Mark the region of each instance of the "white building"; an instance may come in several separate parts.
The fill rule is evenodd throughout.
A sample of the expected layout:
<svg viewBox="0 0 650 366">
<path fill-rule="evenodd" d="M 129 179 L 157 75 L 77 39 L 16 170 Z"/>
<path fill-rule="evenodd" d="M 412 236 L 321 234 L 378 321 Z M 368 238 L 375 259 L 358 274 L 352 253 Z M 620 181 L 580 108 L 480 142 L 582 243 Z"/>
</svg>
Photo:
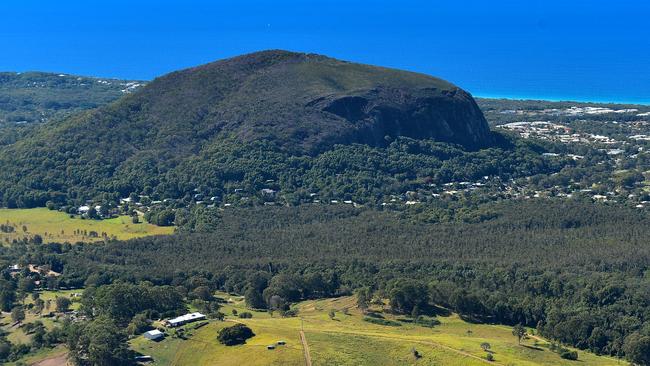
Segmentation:
<svg viewBox="0 0 650 366">
<path fill-rule="evenodd" d="M 170 319 L 165 322 L 168 326 L 173 327 L 175 327 L 192 322 L 206 319 L 206 316 L 198 312 L 194 312 L 196 313 L 191 313 L 171 319 Z"/>
<path fill-rule="evenodd" d="M 144 337 L 147 339 L 152 340 L 158 340 L 163 338 L 164 337 L 164 333 L 156 329 L 154 330 L 148 331 L 144 333 Z"/>
</svg>

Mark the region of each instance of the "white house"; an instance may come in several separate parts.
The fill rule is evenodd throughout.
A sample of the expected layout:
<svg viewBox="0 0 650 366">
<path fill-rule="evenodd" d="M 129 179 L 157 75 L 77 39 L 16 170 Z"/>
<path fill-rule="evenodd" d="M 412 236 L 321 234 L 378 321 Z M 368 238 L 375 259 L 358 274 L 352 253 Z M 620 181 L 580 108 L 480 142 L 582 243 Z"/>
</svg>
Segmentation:
<svg viewBox="0 0 650 366">
<path fill-rule="evenodd" d="M 150 331 L 148 331 L 144 333 L 144 337 L 147 339 L 152 340 L 158 340 L 164 338 L 164 333 L 156 329 Z"/>
<path fill-rule="evenodd" d="M 191 313 L 167 320 L 165 323 L 169 326 L 171 327 L 175 327 L 192 322 L 206 319 L 206 316 L 198 312 L 194 312 L 196 313 Z"/>
</svg>

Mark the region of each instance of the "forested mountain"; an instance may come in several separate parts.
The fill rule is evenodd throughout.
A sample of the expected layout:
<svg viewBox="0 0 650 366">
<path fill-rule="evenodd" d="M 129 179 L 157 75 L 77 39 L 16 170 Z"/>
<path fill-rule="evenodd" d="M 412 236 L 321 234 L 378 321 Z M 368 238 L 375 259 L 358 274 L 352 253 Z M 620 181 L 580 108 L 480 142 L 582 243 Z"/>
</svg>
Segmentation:
<svg viewBox="0 0 650 366">
<path fill-rule="evenodd" d="M 260 176 L 259 172 L 246 171 L 246 166 L 255 166 L 272 156 L 300 171 L 309 170 L 305 163 L 340 146 L 354 146 L 384 149 L 399 137 L 457 144 L 468 150 L 492 146 L 495 141 L 480 110 L 470 95 L 452 84 L 426 75 L 340 61 L 322 56 L 281 51 L 266 51 L 225 60 L 161 76 L 141 89 L 107 106 L 45 125 L 32 135 L 0 152 L 1 173 L 0 200 L 7 206 L 43 206 L 48 199 L 60 204 L 75 199 L 89 199 L 106 193 L 111 198 L 142 192 L 164 198 L 179 198 L 204 185 L 208 193 L 216 194 L 226 188 L 226 182 L 243 184 L 247 177 Z M 237 164 L 239 171 L 226 170 L 219 162 L 235 158 L 242 153 L 248 156 Z M 287 171 L 266 169 L 267 179 L 278 179 Z M 304 175 L 298 172 L 291 180 L 301 179 Z M 200 180 L 192 178 L 197 174 L 203 175 Z"/>
</svg>

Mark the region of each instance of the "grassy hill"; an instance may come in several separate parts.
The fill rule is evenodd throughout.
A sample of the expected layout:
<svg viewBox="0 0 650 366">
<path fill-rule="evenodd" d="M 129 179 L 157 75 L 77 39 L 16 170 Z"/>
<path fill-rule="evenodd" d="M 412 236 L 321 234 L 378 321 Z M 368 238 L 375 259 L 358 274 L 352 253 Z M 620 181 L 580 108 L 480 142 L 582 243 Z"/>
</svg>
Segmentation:
<svg viewBox="0 0 650 366">
<path fill-rule="evenodd" d="M 352 297 L 337 298 L 303 302 L 296 305 L 299 312 L 297 317 L 290 318 L 272 317 L 266 312 L 253 312 L 253 319 L 240 319 L 231 315 L 225 322 L 213 322 L 196 330 L 189 330 L 191 336 L 186 340 L 170 337 L 160 342 L 152 342 L 140 337 L 131 341 L 131 348 L 141 353 L 155 357 L 153 365 L 219 365 L 232 364 L 261 365 L 306 365 L 299 331 L 303 328 L 313 365 L 487 365 L 571 365 L 577 362 L 562 359 L 558 354 L 549 350 L 549 342 L 532 335 L 518 346 L 517 339 L 511 333 L 510 327 L 465 322 L 456 315 L 438 317 L 442 324 L 431 328 L 424 327 L 403 321 L 408 318 L 382 313 L 385 318 L 398 322 L 402 326 L 387 326 L 372 324 L 364 320 Z M 218 343 L 216 337 L 218 330 L 237 322 L 246 323 L 256 335 L 244 345 L 227 347 Z M 592 365 L 617 365 L 620 361 L 580 351 L 578 363 Z M 241 297 L 226 296 L 231 301 L 221 310 L 230 315 L 233 309 L 239 312 L 246 311 Z M 494 362 L 488 362 L 485 358 L 487 353 L 480 347 L 483 342 L 489 342 Z M 268 351 L 266 346 L 283 339 L 287 344 Z M 412 353 L 413 348 L 422 356 L 416 360 Z M 329 318 L 330 309 L 335 311 L 334 319 Z M 381 311 L 381 307 L 375 306 L 374 310 Z"/>
</svg>

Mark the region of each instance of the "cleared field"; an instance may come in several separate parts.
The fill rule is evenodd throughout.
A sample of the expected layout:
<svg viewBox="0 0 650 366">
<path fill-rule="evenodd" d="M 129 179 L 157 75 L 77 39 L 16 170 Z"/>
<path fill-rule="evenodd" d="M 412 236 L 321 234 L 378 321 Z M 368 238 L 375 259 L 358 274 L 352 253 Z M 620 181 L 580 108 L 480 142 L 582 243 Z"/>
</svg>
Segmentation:
<svg viewBox="0 0 650 366">
<path fill-rule="evenodd" d="M 313 365 L 487 365 L 574 365 L 578 363 L 589 365 L 620 365 L 617 360 L 579 351 L 579 361 L 567 361 L 548 349 L 548 344 L 545 340 L 530 338 L 518 345 L 510 327 L 467 323 L 455 315 L 439 318 L 442 324 L 433 328 L 428 328 L 404 322 L 395 327 L 372 324 L 363 320 L 363 316 L 354 306 L 354 300 L 348 296 L 342 298 L 303 302 L 298 305 L 300 317 L 290 318 L 271 317 L 267 312 L 253 312 L 253 319 L 240 319 L 231 315 L 224 322 L 215 321 L 197 330 L 190 331 L 191 335 L 187 340 L 169 337 L 160 342 L 151 342 L 140 336 L 131 342 L 132 348 L 140 353 L 153 356 L 157 365 L 306 365 L 299 336 L 300 328 L 304 327 Z M 244 345 L 229 347 L 219 344 L 216 339 L 218 330 L 235 322 L 245 323 L 257 334 Z M 221 310 L 228 315 L 235 309 L 240 312 L 245 310 L 241 298 L 231 297 L 231 302 Z M 480 345 L 484 342 L 490 343 L 494 362 L 485 361 L 486 353 Z M 275 350 L 267 350 L 266 346 L 285 339 L 287 346 L 278 346 Z M 328 318 L 330 309 L 337 311 L 334 320 Z M 413 348 L 422 356 L 417 360 L 413 355 Z M 385 314 L 386 319 L 397 320 L 393 315 Z"/>
<path fill-rule="evenodd" d="M 67 214 L 42 208 L 33 209 L 0 209 L 0 224 L 13 226 L 16 230 L 10 233 L 0 232 L 0 243 L 9 244 L 15 239 L 29 238 L 39 234 L 45 242 L 67 242 L 74 243 L 80 241 L 90 242 L 103 240 L 102 233 L 106 233 L 108 237 L 115 237 L 122 240 L 145 236 L 170 234 L 174 231 L 174 227 L 161 227 L 147 223 L 133 224 L 130 217 L 125 216 L 104 220 L 83 220 L 77 217 L 72 218 Z M 94 237 L 91 232 L 97 233 L 98 237 Z"/>
</svg>

